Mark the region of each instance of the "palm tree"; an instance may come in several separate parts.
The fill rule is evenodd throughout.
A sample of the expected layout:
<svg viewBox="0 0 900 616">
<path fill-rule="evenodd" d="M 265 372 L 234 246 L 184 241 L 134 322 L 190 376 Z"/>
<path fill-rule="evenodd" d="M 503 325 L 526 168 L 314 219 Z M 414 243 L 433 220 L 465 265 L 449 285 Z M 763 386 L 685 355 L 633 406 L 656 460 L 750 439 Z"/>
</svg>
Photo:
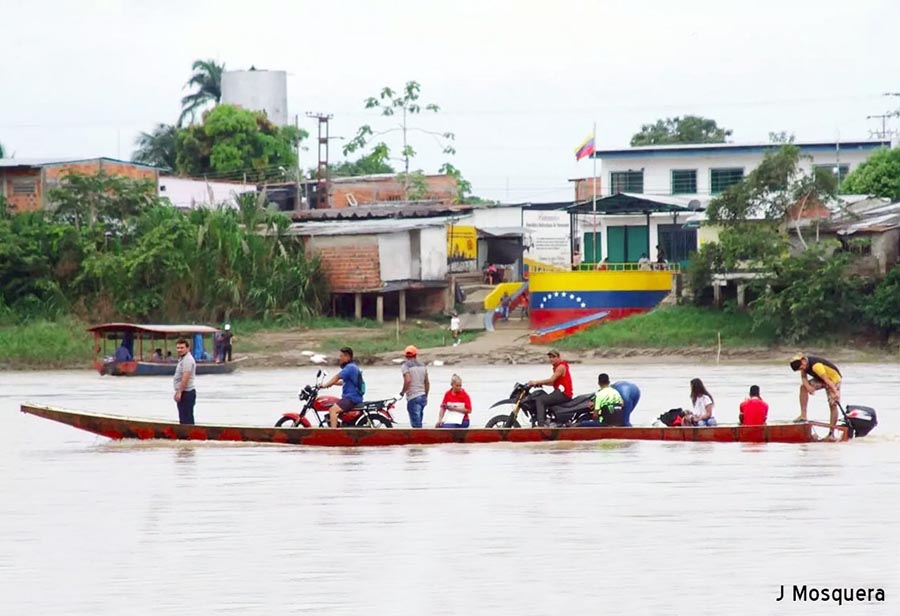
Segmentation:
<svg viewBox="0 0 900 616">
<path fill-rule="evenodd" d="M 188 116 L 193 120 L 198 109 L 212 101 L 218 104 L 221 98 L 221 80 L 225 65 L 219 64 L 211 60 L 197 60 L 192 64 L 193 75 L 184 87 L 195 87 L 196 91 L 182 98 L 182 105 L 183 109 L 178 121 L 178 126 L 182 125 L 184 119 Z"/>
<path fill-rule="evenodd" d="M 172 170 L 176 168 L 176 135 L 177 131 L 176 126 L 159 123 L 151 133 L 142 132 L 135 142 L 137 149 L 132 156 L 134 162 L 142 163 Z"/>
</svg>

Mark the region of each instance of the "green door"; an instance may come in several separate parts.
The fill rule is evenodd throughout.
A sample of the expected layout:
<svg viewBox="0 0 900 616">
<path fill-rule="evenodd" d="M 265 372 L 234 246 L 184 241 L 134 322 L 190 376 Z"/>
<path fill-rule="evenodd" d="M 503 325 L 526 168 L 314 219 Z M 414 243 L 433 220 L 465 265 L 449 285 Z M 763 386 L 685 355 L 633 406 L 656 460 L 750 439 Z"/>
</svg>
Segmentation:
<svg viewBox="0 0 900 616">
<path fill-rule="evenodd" d="M 607 228 L 607 253 L 609 262 L 614 263 L 620 263 L 625 261 L 626 251 L 626 227 L 618 226 L 611 226 Z"/>
<path fill-rule="evenodd" d="M 626 230 L 626 261 L 631 262 L 637 262 L 643 253 L 650 257 L 649 251 L 648 230 L 648 226 L 629 226 L 625 228 Z"/>
<path fill-rule="evenodd" d="M 595 234 L 591 232 L 584 233 L 583 254 L 582 263 L 598 263 L 602 258 L 601 234 L 597 232 L 595 240 Z"/>
<path fill-rule="evenodd" d="M 648 226 L 607 226 L 608 256 L 609 262 L 613 263 L 636 262 L 640 259 L 641 253 L 647 253 L 649 257 L 648 244 Z"/>
</svg>

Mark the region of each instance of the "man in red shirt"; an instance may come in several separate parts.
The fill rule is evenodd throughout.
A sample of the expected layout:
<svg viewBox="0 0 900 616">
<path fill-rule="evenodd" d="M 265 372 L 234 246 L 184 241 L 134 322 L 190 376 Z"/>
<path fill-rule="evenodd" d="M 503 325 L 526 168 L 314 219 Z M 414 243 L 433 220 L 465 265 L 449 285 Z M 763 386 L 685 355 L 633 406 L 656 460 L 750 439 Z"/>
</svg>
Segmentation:
<svg viewBox="0 0 900 616">
<path fill-rule="evenodd" d="M 554 388 L 550 394 L 541 395 L 542 391 L 532 395 L 535 402 L 536 414 L 536 422 L 538 426 L 546 425 L 546 408 L 564 403 L 572 399 L 573 393 L 572 380 L 568 363 L 561 359 L 559 351 L 551 350 L 547 354 L 549 360 L 553 367 L 553 372 L 550 378 L 539 380 L 528 381 L 528 387 L 540 387 L 548 384 Z"/>
<path fill-rule="evenodd" d="M 760 388 L 756 385 L 752 385 L 749 391 L 749 397 L 742 402 L 740 406 L 739 423 L 742 425 L 765 425 L 767 418 L 768 404 L 760 398 Z"/>
</svg>

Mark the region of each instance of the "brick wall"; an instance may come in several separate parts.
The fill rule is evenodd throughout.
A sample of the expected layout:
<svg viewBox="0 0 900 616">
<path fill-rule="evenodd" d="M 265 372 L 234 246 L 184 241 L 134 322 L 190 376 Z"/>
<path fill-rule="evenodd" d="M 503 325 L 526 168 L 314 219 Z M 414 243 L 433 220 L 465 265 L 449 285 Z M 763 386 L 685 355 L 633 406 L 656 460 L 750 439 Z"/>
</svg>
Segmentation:
<svg viewBox="0 0 900 616">
<path fill-rule="evenodd" d="M 3 189 L 0 193 L 5 194 L 10 211 L 15 213 L 40 209 L 42 190 L 41 192 L 40 170 L 35 168 L 8 168 L 0 171 L 0 179 L 3 185 Z"/>
<path fill-rule="evenodd" d="M 335 293 L 349 293 L 377 289 L 381 287 L 379 249 L 377 236 L 360 235 L 339 237 L 327 236 L 309 238 L 306 245 L 308 253 L 319 257 L 331 291 Z"/>
<path fill-rule="evenodd" d="M 581 178 L 575 180 L 575 201 L 585 201 L 593 199 L 593 178 Z M 599 200 L 603 195 L 601 187 L 601 177 L 596 177 L 596 195 Z"/>
<path fill-rule="evenodd" d="M 402 184 L 395 178 L 378 178 L 348 182 L 342 181 L 330 183 L 329 201 L 331 208 L 342 208 L 349 207 L 351 196 L 359 206 L 377 202 L 401 201 L 403 197 L 403 191 Z M 452 204 L 457 195 L 457 182 L 454 177 L 445 175 L 424 176 L 428 189 L 423 199 L 436 200 L 443 205 Z"/>
</svg>

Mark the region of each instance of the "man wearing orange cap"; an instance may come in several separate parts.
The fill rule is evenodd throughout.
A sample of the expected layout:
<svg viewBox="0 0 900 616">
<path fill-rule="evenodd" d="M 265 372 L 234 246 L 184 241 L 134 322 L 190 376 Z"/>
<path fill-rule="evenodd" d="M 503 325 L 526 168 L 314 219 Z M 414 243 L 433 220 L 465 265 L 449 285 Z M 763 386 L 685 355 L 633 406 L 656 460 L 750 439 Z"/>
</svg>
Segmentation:
<svg viewBox="0 0 900 616">
<path fill-rule="evenodd" d="M 407 396 L 407 409 L 409 414 L 411 428 L 422 428 L 424 409 L 427 403 L 427 397 L 430 389 L 430 385 L 426 366 L 417 359 L 418 352 L 416 346 L 410 345 L 404 349 L 406 360 L 401 367 L 401 372 L 403 376 L 403 386 L 399 396 Z"/>
</svg>

